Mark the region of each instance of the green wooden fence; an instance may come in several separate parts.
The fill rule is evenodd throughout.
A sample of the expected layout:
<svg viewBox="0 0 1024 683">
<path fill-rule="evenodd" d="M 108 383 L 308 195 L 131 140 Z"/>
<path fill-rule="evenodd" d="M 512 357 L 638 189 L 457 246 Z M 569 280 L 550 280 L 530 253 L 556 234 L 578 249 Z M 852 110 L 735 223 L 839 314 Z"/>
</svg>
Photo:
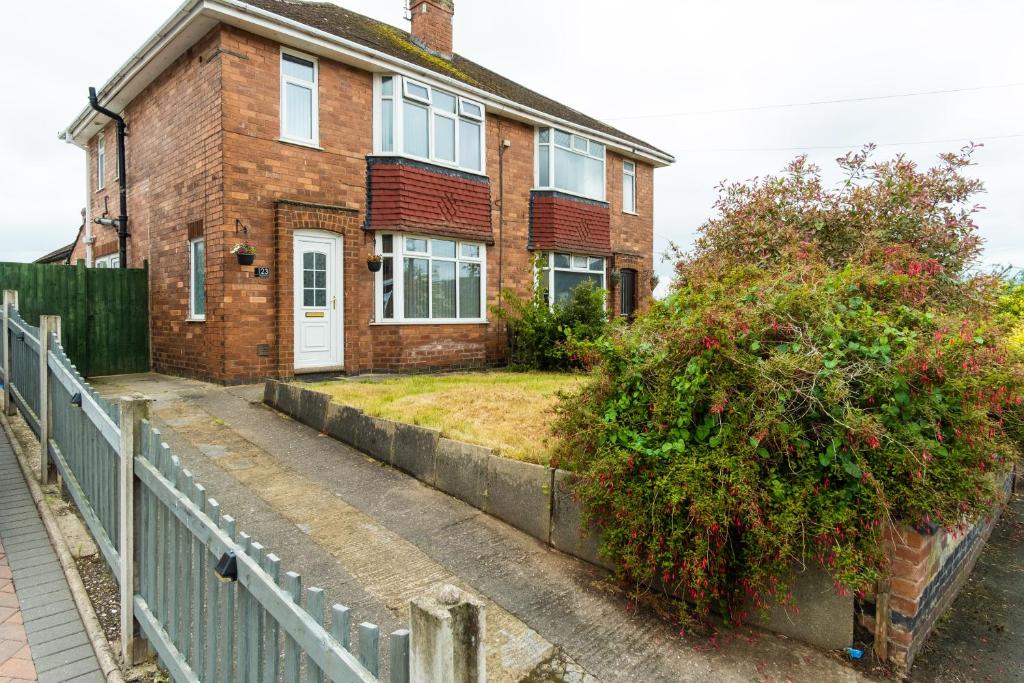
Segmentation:
<svg viewBox="0 0 1024 683">
<path fill-rule="evenodd" d="M 62 337 L 68 356 L 85 377 L 148 371 L 150 361 L 149 342 L 148 269 L 115 269 L 87 268 L 81 262 L 76 266 L 0 262 L 0 290 L 18 290 L 18 311 L 27 323 L 38 326 L 40 314 L 60 315 L 62 322 Z"/>
</svg>

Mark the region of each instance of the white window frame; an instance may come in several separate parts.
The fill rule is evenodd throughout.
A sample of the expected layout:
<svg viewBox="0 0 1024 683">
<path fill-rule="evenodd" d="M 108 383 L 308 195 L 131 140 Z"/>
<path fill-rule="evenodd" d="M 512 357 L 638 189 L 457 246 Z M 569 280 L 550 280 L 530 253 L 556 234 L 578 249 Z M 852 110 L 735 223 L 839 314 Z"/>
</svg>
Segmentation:
<svg viewBox="0 0 1024 683">
<path fill-rule="evenodd" d="M 637 182 L 636 165 L 634 161 L 628 160 L 623 160 L 623 184 L 622 207 L 623 213 L 637 215 Z M 627 207 L 626 201 L 627 197 L 626 192 L 627 180 L 631 188 L 631 193 L 632 207 Z"/>
<path fill-rule="evenodd" d="M 435 108 L 431 101 L 435 87 L 426 81 L 410 78 L 397 74 L 376 74 L 374 80 L 374 97 L 373 148 L 376 155 L 409 158 L 482 176 L 487 176 L 486 107 L 480 100 L 464 97 L 455 90 L 447 88 L 435 88 L 440 92 L 456 98 L 456 109 L 454 113 Z M 407 98 L 412 103 L 427 109 L 428 155 L 424 157 L 405 152 L 404 135 L 404 102 Z M 480 128 L 480 149 L 479 168 L 460 165 L 462 141 L 460 119 L 477 124 Z M 455 121 L 455 162 L 438 158 L 435 137 L 435 116 L 441 116 Z M 392 107 L 392 150 L 385 150 L 383 144 L 383 103 L 390 99 Z M 409 93 L 410 84 L 426 88 L 428 92 L 428 100 Z M 383 95 L 383 82 L 385 78 L 392 78 L 392 96 Z M 467 105 L 478 107 L 481 115 L 466 112 Z"/>
<path fill-rule="evenodd" d="M 105 131 L 101 131 L 98 136 L 97 147 L 97 160 L 96 164 L 97 182 L 96 190 L 99 191 L 105 189 L 106 154 L 105 149 Z"/>
<path fill-rule="evenodd" d="M 542 126 L 535 129 L 535 158 L 534 189 L 543 190 L 552 190 L 588 199 L 599 201 L 606 201 L 608 164 L 606 144 L 590 137 L 578 134 L 564 128 Z M 557 186 L 555 171 L 555 155 L 554 151 L 556 147 L 578 155 L 600 160 L 602 164 L 601 192 L 599 196 L 593 196 L 581 193 L 577 191 Z M 548 184 L 542 186 L 540 172 L 540 152 L 542 144 L 548 147 Z M 555 143 L 556 130 L 572 136 L 570 148 Z M 576 148 L 577 140 L 586 141 L 588 150 L 585 154 Z M 591 145 L 598 145 L 602 148 L 600 156 L 589 153 Z M 548 142 L 541 143 L 541 130 L 549 130 Z"/>
<path fill-rule="evenodd" d="M 280 51 L 279 62 L 280 87 L 279 100 L 280 140 L 301 145 L 319 148 L 319 62 L 317 57 L 288 48 L 282 47 Z M 288 83 L 311 89 L 312 93 L 311 110 L 311 127 L 312 137 L 308 139 L 292 136 L 287 133 L 287 110 L 286 103 Z M 285 55 L 287 55 L 313 63 L 313 80 L 309 81 L 286 75 L 284 68 Z"/>
<path fill-rule="evenodd" d="M 577 272 L 593 274 L 600 272 L 602 277 L 602 288 L 607 293 L 609 289 L 608 284 L 608 259 L 603 256 L 596 256 L 559 250 L 543 251 L 542 255 L 546 260 L 546 264 L 539 264 L 540 269 L 548 271 L 545 276 L 547 283 L 547 298 L 549 306 L 553 307 L 555 303 L 555 271 L 572 272 Z M 555 267 L 555 254 L 569 256 L 570 267 Z M 591 259 L 600 259 L 602 263 L 602 271 L 590 270 L 589 265 Z M 586 259 L 587 267 L 576 267 L 576 259 Z M 607 311 L 607 294 L 603 299 L 604 307 Z"/>
<path fill-rule="evenodd" d="M 393 259 L 393 318 L 384 319 L 384 271 L 383 266 L 375 275 L 375 324 L 384 325 L 419 324 L 487 324 L 487 245 L 481 242 L 444 236 L 396 232 L 392 233 L 378 233 L 375 237 L 376 253 Z M 476 263 L 480 265 L 480 297 L 481 307 L 480 316 L 476 318 L 406 318 L 404 312 L 404 260 L 406 256 L 417 258 L 427 258 L 432 264 L 434 260 L 456 262 L 456 294 L 455 311 L 459 312 L 461 291 L 458 285 L 459 263 Z M 455 257 L 433 256 L 431 240 L 455 241 L 456 245 Z M 427 252 L 408 251 L 405 244 L 406 238 L 427 240 Z M 428 271 L 428 315 L 433 313 L 432 266 Z M 479 256 L 475 258 L 462 256 L 462 245 L 479 247 Z M 392 235 L 392 253 L 382 254 L 384 235 Z"/>
<path fill-rule="evenodd" d="M 116 252 L 109 254 L 94 259 L 93 268 L 120 268 L 120 258 L 119 253 Z"/>
<path fill-rule="evenodd" d="M 194 286 L 196 270 L 195 258 L 194 257 L 196 244 L 201 242 L 205 244 L 205 236 L 188 240 L 189 250 L 188 254 L 189 264 L 189 320 L 194 321 L 206 321 L 205 304 L 203 313 L 196 313 L 195 308 L 195 295 Z M 206 264 L 204 259 L 204 303 L 207 301 L 205 283 Z"/>
</svg>

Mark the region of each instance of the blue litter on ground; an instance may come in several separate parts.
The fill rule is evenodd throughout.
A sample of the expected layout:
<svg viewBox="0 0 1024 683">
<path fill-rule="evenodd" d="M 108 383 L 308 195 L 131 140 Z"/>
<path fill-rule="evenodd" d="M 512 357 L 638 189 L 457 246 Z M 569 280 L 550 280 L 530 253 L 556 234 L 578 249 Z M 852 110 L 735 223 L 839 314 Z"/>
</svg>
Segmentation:
<svg viewBox="0 0 1024 683">
<path fill-rule="evenodd" d="M 850 647 L 849 647 L 844 650 L 852 659 L 857 660 L 861 659 L 864 654 L 862 650 Z"/>
</svg>

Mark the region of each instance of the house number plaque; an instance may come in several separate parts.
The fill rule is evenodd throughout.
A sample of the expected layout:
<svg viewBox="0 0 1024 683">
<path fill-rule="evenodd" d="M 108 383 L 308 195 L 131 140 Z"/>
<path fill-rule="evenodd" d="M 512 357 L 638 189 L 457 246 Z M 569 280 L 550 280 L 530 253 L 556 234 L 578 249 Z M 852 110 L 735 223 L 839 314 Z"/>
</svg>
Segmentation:
<svg viewBox="0 0 1024 683">
<path fill-rule="evenodd" d="M 255 276 L 256 278 L 265 279 L 270 277 L 271 273 L 271 267 L 256 267 L 254 270 Z"/>
</svg>

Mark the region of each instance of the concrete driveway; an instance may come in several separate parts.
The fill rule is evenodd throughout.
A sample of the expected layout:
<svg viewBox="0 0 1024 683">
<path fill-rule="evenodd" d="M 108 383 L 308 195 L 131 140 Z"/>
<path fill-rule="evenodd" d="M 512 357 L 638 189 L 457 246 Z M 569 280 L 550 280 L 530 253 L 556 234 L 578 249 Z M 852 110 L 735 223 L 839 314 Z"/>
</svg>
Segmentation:
<svg viewBox="0 0 1024 683">
<path fill-rule="evenodd" d="M 262 386 L 223 387 L 186 379 L 149 374 L 94 379 L 98 391 L 111 397 L 136 391 L 155 399 L 151 414 L 175 453 L 245 531 L 282 558 L 282 567 L 302 574 L 304 585 L 324 587 L 330 600 L 350 606 L 355 622 L 372 621 L 386 633 L 407 625 L 407 600 L 441 582 L 450 582 L 483 597 L 488 603 L 488 681 L 583 681 L 850 682 L 864 679 L 835 656 L 756 629 L 712 638 L 680 634 L 670 621 L 643 607 L 635 608 L 601 570 L 551 549 L 507 525 L 261 405 Z"/>
</svg>

